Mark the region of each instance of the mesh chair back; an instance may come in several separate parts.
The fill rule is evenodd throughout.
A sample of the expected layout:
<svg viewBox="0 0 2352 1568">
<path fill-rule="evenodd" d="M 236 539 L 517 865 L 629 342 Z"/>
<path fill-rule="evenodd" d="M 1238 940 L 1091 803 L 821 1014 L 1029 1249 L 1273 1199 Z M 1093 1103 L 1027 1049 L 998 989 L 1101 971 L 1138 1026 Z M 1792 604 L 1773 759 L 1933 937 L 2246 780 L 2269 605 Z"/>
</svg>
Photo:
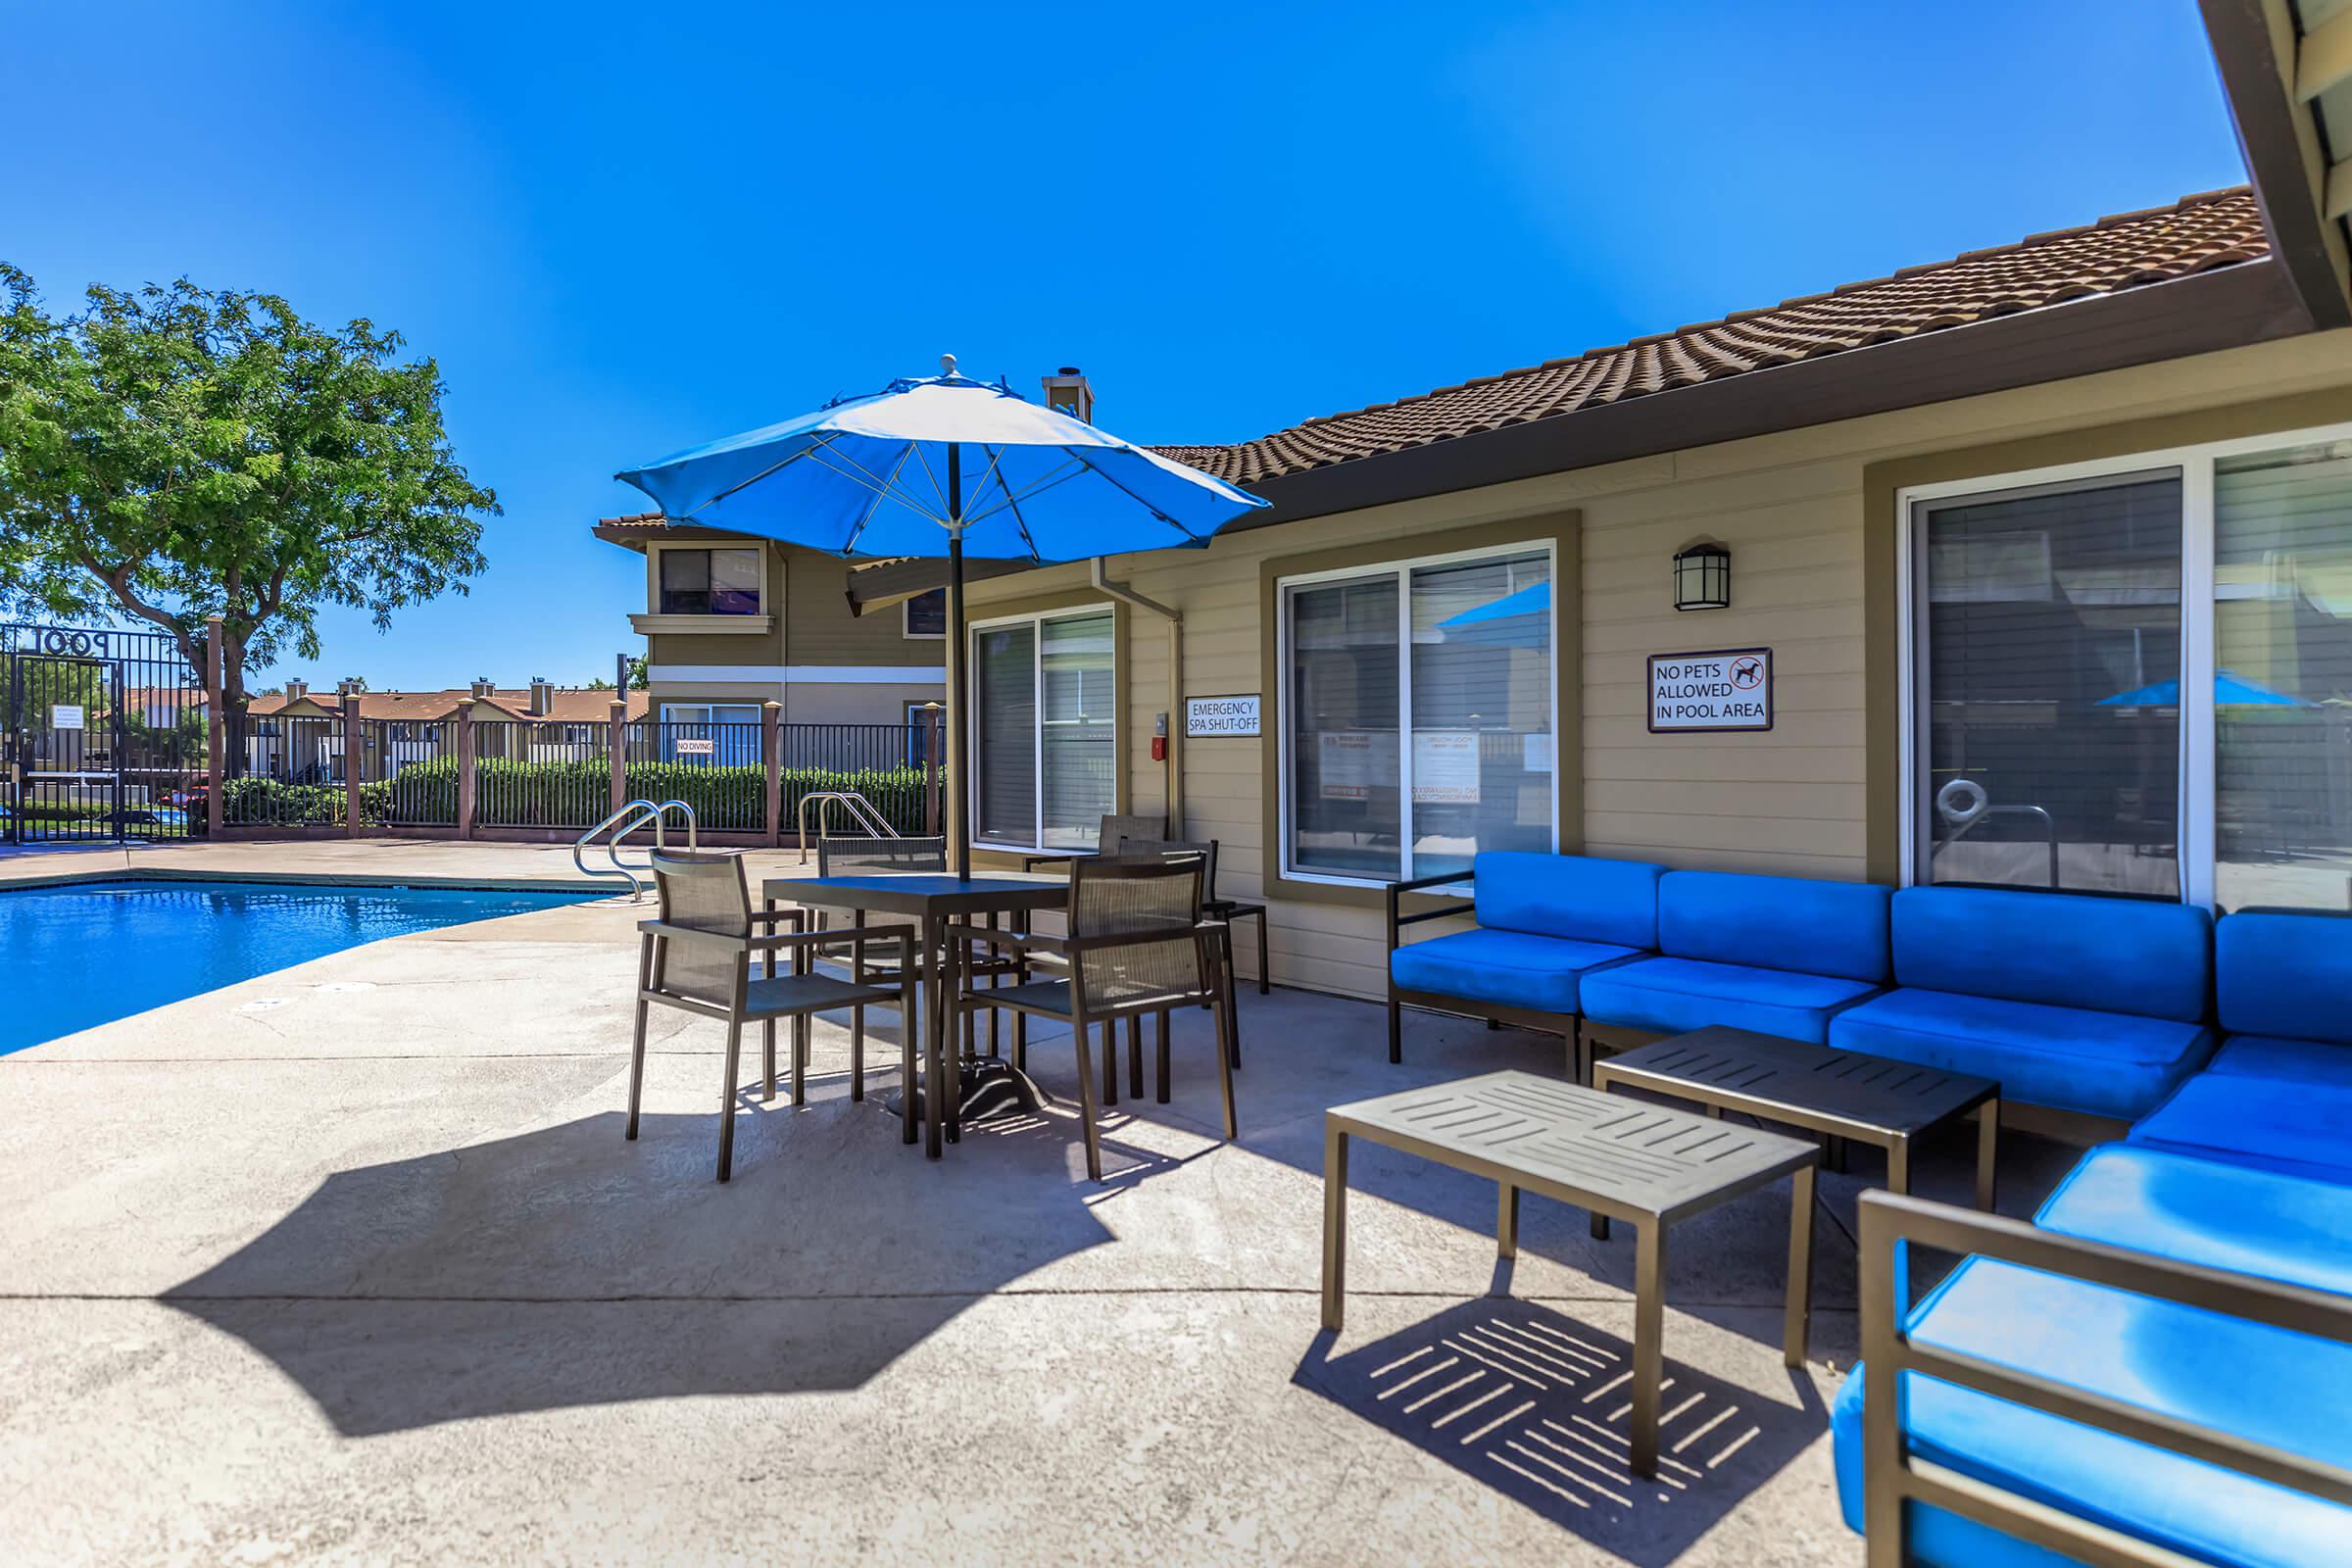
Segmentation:
<svg viewBox="0 0 2352 1568">
<path fill-rule="evenodd" d="M 1186 856 L 1197 856 L 1203 861 L 1202 896 L 1204 902 L 1212 902 L 1214 898 L 1218 846 L 1217 841 L 1182 841 L 1152 837 L 1129 837 L 1118 841 L 1115 847 L 1104 851 L 1119 858 L 1168 858 Z"/>
<path fill-rule="evenodd" d="M 1090 1012 L 1204 993 L 1209 988 L 1201 946 L 1194 930 L 1200 917 L 1203 860 L 1198 856 L 1144 858 L 1084 858 L 1072 861 L 1068 931 L 1072 939 L 1136 936 L 1164 930 L 1169 938 L 1078 955 L 1079 1004 Z"/>
<path fill-rule="evenodd" d="M 895 873 L 944 873 L 948 867 L 945 836 L 898 838 L 862 837 L 821 838 L 817 846 L 820 876 Z"/>
<path fill-rule="evenodd" d="M 752 933 L 752 911 L 747 878 L 740 856 L 711 854 L 666 854 L 657 850 L 650 858 L 657 885 L 662 922 L 747 939 Z M 700 943 L 660 942 L 653 988 L 719 1005 L 732 1005 L 738 956 Z"/>
<path fill-rule="evenodd" d="M 1164 817 L 1139 814 L 1106 814 L 1102 815 L 1096 849 L 1099 854 L 1114 854 L 1123 839 L 1129 838 L 1157 840 L 1165 837 L 1168 827 Z"/>
</svg>

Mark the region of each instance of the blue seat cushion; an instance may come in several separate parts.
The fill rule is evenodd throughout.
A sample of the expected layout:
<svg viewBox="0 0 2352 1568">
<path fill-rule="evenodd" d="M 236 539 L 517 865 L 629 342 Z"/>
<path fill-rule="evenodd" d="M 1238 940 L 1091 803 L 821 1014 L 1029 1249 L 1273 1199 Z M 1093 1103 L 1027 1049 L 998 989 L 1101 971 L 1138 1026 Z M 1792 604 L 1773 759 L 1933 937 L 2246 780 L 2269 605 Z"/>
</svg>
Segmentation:
<svg viewBox="0 0 2352 1568">
<path fill-rule="evenodd" d="M 2224 916 L 2216 932 L 2218 1019 L 2230 1032 L 2352 1044 L 2352 917 L 2318 913 L 2302 914 L 2250 911 Z"/>
<path fill-rule="evenodd" d="M 1513 931 L 1481 929 L 1446 935 L 1400 947 L 1391 955 L 1391 976 L 1396 987 L 1496 1004 L 1573 1015 L 1580 1010 L 1579 978 L 1596 965 L 1635 956 L 1639 949 L 1552 938 Z"/>
<path fill-rule="evenodd" d="M 1649 957 L 1588 975 L 1583 985 L 1584 1012 L 1593 1022 L 1670 1034 L 1722 1024 L 1812 1043 L 1823 1043 L 1833 1011 L 1875 989 L 1867 981 L 1677 957 Z"/>
<path fill-rule="evenodd" d="M 1910 1314 L 1909 1328 L 1916 1342 L 1968 1354 L 2340 1466 L 2352 1461 L 2352 1348 L 1984 1258 L 1966 1260 Z M 2352 1509 L 1953 1385 L 1912 1376 L 1905 1380 L 1905 1428 L 1913 1455 L 2203 1561 L 2273 1568 L 2340 1561 L 2352 1531 Z M 1914 1505 L 1910 1562 L 1941 1568 L 2051 1568 L 2065 1560 L 1945 1512 Z M 1862 1530 L 1864 1369 L 1857 1364 L 1838 1393 L 1832 1415 L 1837 1479 L 1846 1523 Z"/>
<path fill-rule="evenodd" d="M 2196 1155 L 2341 1182 L 2352 1182 L 2352 1087 L 2206 1072 L 2191 1079 L 2160 1108 L 2132 1128 L 2131 1142 L 2187 1152 Z"/>
<path fill-rule="evenodd" d="M 2235 1034 L 2227 1038 L 2207 1070 L 2213 1073 L 2300 1081 L 2352 1087 L 2352 1047 L 2328 1041 Z"/>
<path fill-rule="evenodd" d="M 1652 863 L 1525 852 L 1494 851 L 1478 853 L 1473 863 L 1473 898 L 1480 926 L 1650 951 L 1657 946 L 1657 884 L 1665 868 Z"/>
<path fill-rule="evenodd" d="M 2201 1024 L 1910 988 L 1885 993 L 1838 1016 L 1829 1043 L 1843 1049 L 1996 1079 L 2006 1099 L 2125 1120 L 2153 1108 L 2211 1054 L 2212 1034 Z"/>
<path fill-rule="evenodd" d="M 1673 870 L 1660 878 L 1658 951 L 1670 956 L 1886 984 L 1889 977 L 1888 889 L 1876 885 L 1747 874 Z"/>
<path fill-rule="evenodd" d="M 1894 984 L 1903 987 L 2202 1023 L 2207 1015 L 2210 986 L 2212 926 L 2206 911 L 2196 906 L 2136 900 L 2018 891 L 1929 887 L 1905 889 L 1893 896 L 1891 921 Z"/>
<path fill-rule="evenodd" d="M 2154 1147 L 2122 1144 L 2096 1148 L 2065 1178 L 2034 1218 L 2039 1228 L 2180 1260 L 2352 1297 L 2352 1187 L 2280 1172 L 2208 1160 Z"/>
</svg>

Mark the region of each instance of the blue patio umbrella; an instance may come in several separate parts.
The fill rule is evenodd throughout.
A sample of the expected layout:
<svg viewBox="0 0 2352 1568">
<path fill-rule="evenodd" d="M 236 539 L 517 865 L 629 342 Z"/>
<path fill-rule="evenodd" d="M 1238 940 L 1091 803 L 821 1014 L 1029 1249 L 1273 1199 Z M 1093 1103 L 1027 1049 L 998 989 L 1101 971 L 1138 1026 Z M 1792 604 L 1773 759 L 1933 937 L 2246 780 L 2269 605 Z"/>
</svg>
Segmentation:
<svg viewBox="0 0 2352 1568">
<path fill-rule="evenodd" d="M 960 694 L 964 654 L 963 555 L 967 540 L 984 556 L 1050 564 L 1159 548 L 1203 546 L 1221 523 L 1267 503 L 1204 473 L 1128 443 L 1059 411 L 1030 403 L 1004 385 L 957 375 L 953 356 L 943 356 L 941 376 L 898 379 L 877 393 L 836 400 L 812 414 L 685 450 L 615 475 L 651 496 L 668 518 L 822 549 L 850 560 L 935 556 L 944 529 L 949 563 L 949 681 Z M 966 874 L 963 737 L 950 733 L 956 875 Z"/>
<path fill-rule="evenodd" d="M 2217 707 L 2239 706 L 2307 706 L 2302 700 L 2259 685 L 2225 669 L 2217 669 L 2214 684 L 2214 700 Z M 2180 695 L 2180 682 L 2177 676 L 2100 700 L 2097 706 L 2135 707 L 2178 707 Z"/>
<path fill-rule="evenodd" d="M 1514 591 L 1438 621 L 1435 626 L 1448 641 L 1485 645 L 1534 645 L 1547 624 L 1551 604 L 1551 584 L 1546 580 Z"/>
</svg>

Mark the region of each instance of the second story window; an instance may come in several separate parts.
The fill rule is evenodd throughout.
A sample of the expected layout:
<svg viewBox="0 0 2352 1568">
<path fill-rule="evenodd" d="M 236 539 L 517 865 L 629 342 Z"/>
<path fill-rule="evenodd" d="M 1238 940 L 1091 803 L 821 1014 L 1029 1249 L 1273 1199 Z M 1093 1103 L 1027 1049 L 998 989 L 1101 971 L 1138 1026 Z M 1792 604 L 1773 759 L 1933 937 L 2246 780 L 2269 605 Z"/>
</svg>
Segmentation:
<svg viewBox="0 0 2352 1568">
<path fill-rule="evenodd" d="M 758 614 L 760 611 L 760 555 L 757 549 L 664 549 L 660 552 L 660 612 L 665 614 Z"/>
</svg>

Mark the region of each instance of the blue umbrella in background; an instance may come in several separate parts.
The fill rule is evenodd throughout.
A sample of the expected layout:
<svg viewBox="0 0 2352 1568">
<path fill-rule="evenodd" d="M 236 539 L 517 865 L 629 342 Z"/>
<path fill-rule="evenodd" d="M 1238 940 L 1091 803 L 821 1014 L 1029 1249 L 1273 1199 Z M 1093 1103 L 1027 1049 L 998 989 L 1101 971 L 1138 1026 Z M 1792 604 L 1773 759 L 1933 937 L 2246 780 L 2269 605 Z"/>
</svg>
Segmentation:
<svg viewBox="0 0 2352 1568">
<path fill-rule="evenodd" d="M 2214 700 L 2217 707 L 2237 706 L 2309 706 L 2299 699 L 2259 685 L 2225 669 L 2218 669 L 2215 676 Z M 2135 707 L 2178 707 L 2180 695 L 2180 681 L 2175 677 L 2102 699 L 2096 706 Z"/>
<path fill-rule="evenodd" d="M 1002 383 L 990 384 L 956 374 L 952 355 L 938 377 L 901 378 L 875 394 L 837 400 L 814 413 L 683 451 L 615 475 L 649 495 L 668 518 L 822 549 L 851 560 L 934 556 L 942 529 L 949 545 L 949 689 L 962 693 L 964 650 L 963 557 L 967 536 L 983 555 L 1044 564 L 1145 550 L 1203 546 L 1224 521 L 1267 503 L 1206 474 L 1126 442 L 1063 413 L 1030 403 Z M 967 875 L 964 739 L 960 723 L 948 736 L 956 875 Z"/>
</svg>

